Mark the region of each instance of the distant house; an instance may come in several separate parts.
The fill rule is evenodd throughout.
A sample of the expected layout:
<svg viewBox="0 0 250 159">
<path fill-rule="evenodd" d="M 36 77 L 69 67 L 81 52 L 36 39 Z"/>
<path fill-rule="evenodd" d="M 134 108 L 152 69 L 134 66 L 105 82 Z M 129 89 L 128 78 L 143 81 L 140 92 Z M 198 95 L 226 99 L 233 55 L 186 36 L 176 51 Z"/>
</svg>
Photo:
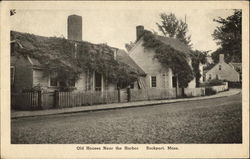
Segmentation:
<svg viewBox="0 0 250 159">
<path fill-rule="evenodd" d="M 106 60 L 106 65 L 101 67 L 104 68 L 113 66 L 112 63 L 117 64 L 114 66 L 122 66 L 123 70 L 121 72 L 128 71 L 136 77 L 146 75 L 143 71 L 128 55 L 124 50 L 108 46 L 104 44 L 94 44 L 87 42 L 81 41 L 81 27 L 74 22 L 76 21 L 81 23 L 81 17 L 75 15 L 69 16 L 68 25 L 68 37 L 71 39 L 65 39 L 53 37 L 44 37 L 26 33 L 22 33 L 14 31 L 11 31 L 11 84 L 12 92 L 21 92 L 28 89 L 35 89 L 38 87 L 44 90 L 49 91 L 59 90 L 60 89 L 66 87 L 76 91 L 104 91 L 108 90 L 111 91 L 116 89 L 121 86 L 126 86 L 132 84 L 136 86 L 138 85 L 137 80 L 133 83 L 126 83 L 126 78 L 121 82 L 112 82 L 106 75 L 117 72 L 113 72 L 95 71 L 84 66 L 80 66 L 76 61 L 79 56 L 85 56 L 84 49 L 90 49 L 94 53 L 86 55 L 86 59 L 89 59 L 86 65 L 97 64 L 102 65 Z M 55 42 L 56 41 L 64 42 L 65 44 L 74 46 L 72 50 L 67 53 L 63 53 L 64 51 L 61 46 L 57 46 Z M 64 69 L 60 69 L 60 71 L 65 71 L 67 79 L 63 78 L 57 78 L 58 72 L 56 71 L 50 71 L 62 65 Z M 78 79 L 72 78 L 68 78 L 71 74 L 70 70 L 79 73 Z M 99 56 L 102 61 L 90 61 L 97 59 L 96 56 Z M 81 55 L 77 55 L 77 50 L 82 49 Z M 50 67 L 47 67 L 49 63 Z M 95 68 L 100 70 L 100 68 Z"/>
<path fill-rule="evenodd" d="M 219 62 L 212 68 L 206 72 L 205 77 L 206 81 L 214 79 L 225 80 L 233 82 L 241 81 L 241 63 L 229 63 L 229 64 L 224 61 L 224 54 L 220 54 L 219 58 Z"/>
<path fill-rule="evenodd" d="M 136 29 L 136 34 L 137 38 L 134 46 L 129 52 L 129 56 L 133 59 L 146 74 L 146 77 L 141 77 L 140 80 L 144 88 L 162 88 L 166 89 L 171 88 L 175 88 L 178 84 L 177 78 L 173 75 L 171 68 L 167 68 L 162 65 L 156 58 L 154 58 L 155 54 L 155 50 L 151 49 L 145 49 L 143 45 L 144 39 L 143 41 L 144 27 L 142 26 L 137 26 Z M 178 40 L 177 39 L 154 35 L 157 39 L 174 49 L 184 53 L 186 54 L 188 63 L 191 67 L 191 60 L 190 55 L 191 51 L 189 47 L 182 43 Z M 188 88 L 195 88 L 195 79 L 194 79 L 188 84 Z"/>
</svg>

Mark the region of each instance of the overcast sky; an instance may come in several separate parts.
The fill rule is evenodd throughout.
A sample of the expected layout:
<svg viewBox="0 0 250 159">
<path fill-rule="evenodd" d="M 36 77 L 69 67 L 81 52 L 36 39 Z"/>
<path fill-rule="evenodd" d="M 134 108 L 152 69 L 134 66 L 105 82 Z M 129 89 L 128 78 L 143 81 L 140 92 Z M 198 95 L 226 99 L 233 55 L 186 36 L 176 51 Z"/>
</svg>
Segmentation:
<svg viewBox="0 0 250 159">
<path fill-rule="evenodd" d="M 16 14 L 10 17 L 10 29 L 16 31 L 32 33 L 37 35 L 48 36 L 67 37 L 67 15 L 76 14 L 82 16 L 83 22 L 83 40 L 95 43 L 106 43 L 111 46 L 125 49 L 124 44 L 135 40 L 135 27 L 138 25 L 143 25 L 146 29 L 159 32 L 155 22 L 159 22 L 159 13 L 164 12 L 168 13 L 170 12 L 174 13 L 178 18 L 184 20 L 185 15 L 191 37 L 191 40 L 193 45 L 193 49 L 204 50 L 216 50 L 217 46 L 211 35 L 218 24 L 212 20 L 215 18 L 222 17 L 226 17 L 232 14 L 233 10 L 218 9 L 214 10 L 210 9 L 209 10 L 203 9 L 177 9 L 174 7 L 160 5 L 153 7 L 149 7 L 148 5 L 134 6 L 133 4 L 124 6 L 123 7 L 107 5 L 94 5 L 90 3 L 87 3 L 82 6 L 80 6 L 76 9 L 72 10 L 67 9 L 65 10 L 51 10 L 53 9 L 41 10 L 34 9 L 32 10 L 16 9 Z"/>
</svg>

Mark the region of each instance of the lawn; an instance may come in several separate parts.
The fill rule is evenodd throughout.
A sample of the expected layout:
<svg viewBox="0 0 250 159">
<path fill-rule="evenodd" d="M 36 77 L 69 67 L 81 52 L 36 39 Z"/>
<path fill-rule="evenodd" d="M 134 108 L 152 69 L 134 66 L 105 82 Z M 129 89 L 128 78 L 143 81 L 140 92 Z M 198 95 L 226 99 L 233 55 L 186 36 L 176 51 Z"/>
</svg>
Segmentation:
<svg viewBox="0 0 250 159">
<path fill-rule="evenodd" d="M 241 95 L 235 95 L 237 96 L 219 98 L 207 100 L 184 102 L 144 107 L 101 111 L 70 114 L 16 119 L 12 119 L 11 126 L 11 143 L 26 144 L 33 143 L 74 144 L 139 144 L 150 143 L 154 144 L 165 143 L 242 143 L 242 121 L 241 117 L 242 111 Z"/>
</svg>

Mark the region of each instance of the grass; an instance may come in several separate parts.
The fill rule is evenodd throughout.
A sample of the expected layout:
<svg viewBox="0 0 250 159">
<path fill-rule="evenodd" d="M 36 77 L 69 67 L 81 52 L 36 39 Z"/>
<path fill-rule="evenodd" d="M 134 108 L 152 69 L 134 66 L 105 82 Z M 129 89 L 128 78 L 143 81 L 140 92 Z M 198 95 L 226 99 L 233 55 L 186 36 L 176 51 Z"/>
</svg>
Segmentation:
<svg viewBox="0 0 250 159">
<path fill-rule="evenodd" d="M 150 143 L 154 144 L 167 143 L 242 143 L 242 125 L 241 116 L 242 110 L 241 95 L 237 95 L 232 97 L 227 97 L 207 100 L 177 103 L 153 106 L 133 108 L 113 110 L 71 114 L 28 118 L 12 120 L 11 127 L 11 143 L 26 144 L 42 143 L 65 144 L 139 144 Z"/>
</svg>

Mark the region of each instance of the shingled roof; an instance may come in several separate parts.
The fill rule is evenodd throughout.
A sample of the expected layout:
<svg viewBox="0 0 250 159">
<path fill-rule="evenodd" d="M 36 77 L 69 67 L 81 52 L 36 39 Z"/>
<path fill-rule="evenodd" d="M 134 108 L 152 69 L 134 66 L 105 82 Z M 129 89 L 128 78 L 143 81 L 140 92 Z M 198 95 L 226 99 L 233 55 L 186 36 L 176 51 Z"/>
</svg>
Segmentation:
<svg viewBox="0 0 250 159">
<path fill-rule="evenodd" d="M 40 53 L 52 60 L 59 58 L 57 57 L 65 56 L 60 53 L 60 50 L 55 50 L 55 48 L 49 48 L 52 46 L 47 46 L 49 43 L 62 38 L 54 37 L 47 37 L 35 35 L 34 34 L 24 33 L 13 31 L 11 31 L 11 40 L 16 42 L 22 49 L 31 50 L 35 50 Z M 110 48 L 118 50 L 117 53 L 117 61 L 125 64 L 133 68 L 133 72 L 140 75 L 145 75 L 145 73 L 128 55 L 125 51 L 120 49 L 101 44 L 94 44 L 89 42 L 83 41 L 80 42 L 81 43 L 82 43 L 87 46 L 87 45 L 91 48 L 101 48 L 105 53 L 105 49 Z M 43 63 L 40 58 L 33 58 L 31 55 L 29 58 L 30 63 L 33 65 L 42 67 Z M 75 62 L 70 61 L 70 58 L 64 57 L 66 58 L 62 58 L 61 62 L 72 67 L 76 67 L 74 63 Z M 65 39 L 70 42 L 75 42 L 75 41 Z M 37 49 L 38 45 L 41 48 Z M 45 51 L 49 49 L 49 52 Z M 79 43 L 77 40 L 76 43 Z"/>
<path fill-rule="evenodd" d="M 176 50 L 186 54 L 188 57 L 191 53 L 191 48 L 179 40 L 175 38 L 173 38 L 157 35 L 152 33 L 153 36 L 154 36 L 154 38 L 171 47 Z M 151 33 L 150 31 L 146 30 L 144 30 L 142 34 L 139 38 L 139 39 L 136 40 L 135 43 L 139 43 L 137 42 L 143 40 L 143 35 L 144 37 L 145 33 L 149 33 L 149 32 Z M 136 46 L 137 45 L 133 46 L 136 47 Z M 133 49 L 132 47 L 131 51 Z"/>
<path fill-rule="evenodd" d="M 189 54 L 192 52 L 190 51 L 191 49 L 186 45 L 177 39 L 173 38 L 166 37 L 157 35 L 155 35 L 156 39 L 157 39 L 166 44 L 171 46 L 173 48 L 181 52 Z"/>
<path fill-rule="evenodd" d="M 135 62 L 126 52 L 127 51 L 119 49 L 117 52 L 117 60 L 122 62 L 134 68 L 136 68 L 137 72 L 135 73 L 139 73 L 137 74 L 144 76 L 142 75 L 146 75 L 146 74 Z"/>
</svg>

